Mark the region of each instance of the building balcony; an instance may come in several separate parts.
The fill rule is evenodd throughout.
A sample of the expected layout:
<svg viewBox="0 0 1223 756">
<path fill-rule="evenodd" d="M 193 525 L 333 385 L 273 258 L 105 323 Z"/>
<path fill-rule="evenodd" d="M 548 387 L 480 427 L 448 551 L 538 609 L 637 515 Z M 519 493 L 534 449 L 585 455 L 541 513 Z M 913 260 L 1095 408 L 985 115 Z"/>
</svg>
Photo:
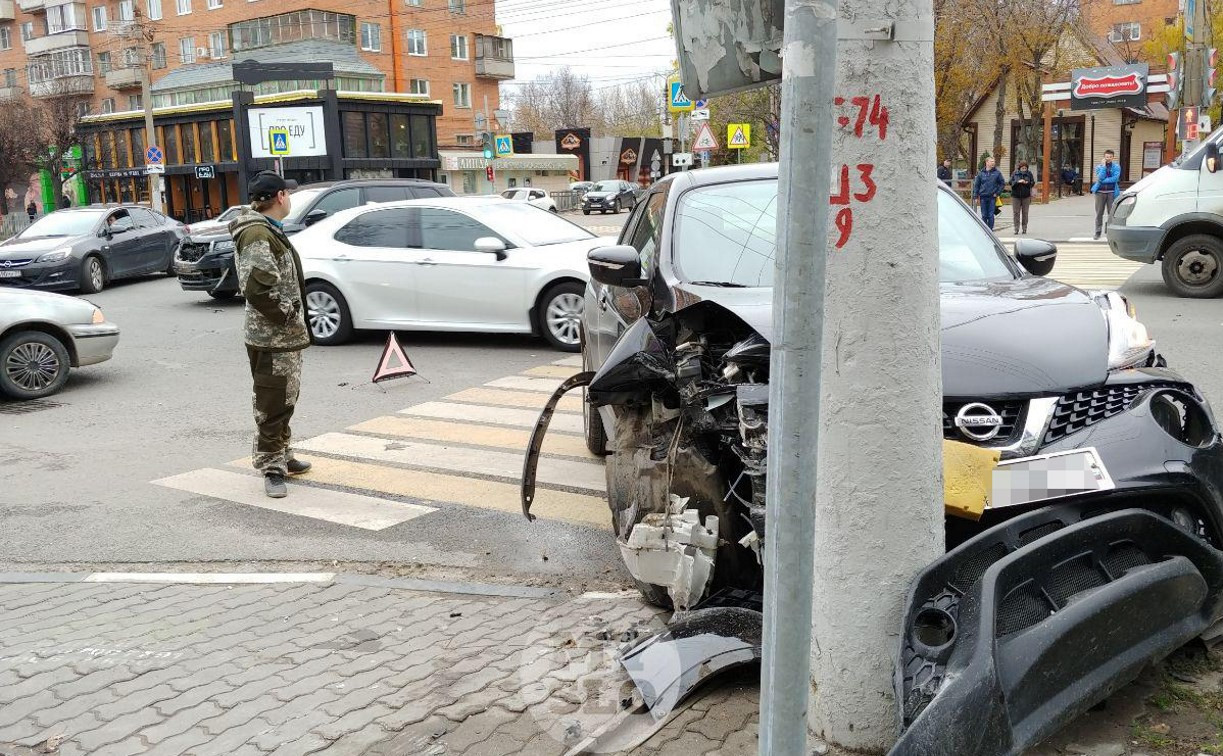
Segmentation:
<svg viewBox="0 0 1223 756">
<path fill-rule="evenodd" d="M 515 71 L 512 40 L 508 38 L 485 35 L 475 35 L 475 68 L 477 77 L 497 79 L 514 79 Z"/>
<path fill-rule="evenodd" d="M 57 77 L 40 82 L 30 82 L 30 94 L 35 97 L 56 97 L 68 95 L 85 95 L 94 93 L 94 79 L 92 74 L 71 74 Z"/>
<path fill-rule="evenodd" d="M 107 86 L 116 90 L 121 90 L 141 88 L 141 73 L 140 68 L 132 68 L 117 68 L 106 72 L 105 79 Z"/>
<path fill-rule="evenodd" d="M 25 47 L 27 55 L 32 57 L 77 47 L 87 47 L 89 43 L 88 33 L 83 30 L 71 30 L 32 39 L 25 42 Z"/>
<path fill-rule="evenodd" d="M 501 80 L 515 78 L 515 65 L 513 59 L 482 57 L 478 56 L 475 60 L 476 76 Z"/>
<path fill-rule="evenodd" d="M 14 21 L 16 17 L 15 12 L 15 5 L 14 0 L 0 0 L 0 22 Z"/>
<path fill-rule="evenodd" d="M 45 0 L 17 0 L 17 5 L 23 12 L 30 13 L 41 12 L 45 11 Z"/>
<path fill-rule="evenodd" d="M 0 101 L 15 99 L 20 98 L 23 93 L 23 88 L 15 86 L 13 87 L 0 87 Z"/>
</svg>

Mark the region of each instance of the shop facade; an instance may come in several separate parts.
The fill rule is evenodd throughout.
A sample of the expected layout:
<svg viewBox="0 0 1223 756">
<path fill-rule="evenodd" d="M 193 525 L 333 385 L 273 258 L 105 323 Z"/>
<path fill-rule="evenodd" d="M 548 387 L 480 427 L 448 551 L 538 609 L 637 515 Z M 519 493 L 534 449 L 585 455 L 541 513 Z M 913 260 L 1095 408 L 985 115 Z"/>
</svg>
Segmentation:
<svg viewBox="0 0 1223 756">
<path fill-rule="evenodd" d="M 441 169 L 441 178 L 457 195 L 483 195 L 499 193 L 507 189 L 529 187 L 543 189 L 550 192 L 568 191 L 572 175 L 579 170 L 579 160 L 575 155 L 559 154 L 516 154 L 487 161 L 481 153 L 460 151 L 444 151 L 440 153 Z M 494 170 L 494 181 L 491 185 L 487 179 L 487 169 L 490 165 Z"/>
</svg>

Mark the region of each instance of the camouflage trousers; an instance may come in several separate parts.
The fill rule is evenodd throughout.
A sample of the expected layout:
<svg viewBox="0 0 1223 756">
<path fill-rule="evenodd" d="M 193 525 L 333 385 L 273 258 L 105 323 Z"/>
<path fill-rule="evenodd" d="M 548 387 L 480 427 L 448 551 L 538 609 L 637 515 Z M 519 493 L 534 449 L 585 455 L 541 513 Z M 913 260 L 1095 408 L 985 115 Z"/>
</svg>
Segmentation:
<svg viewBox="0 0 1223 756">
<path fill-rule="evenodd" d="M 253 409 L 257 429 L 253 451 L 253 467 L 265 473 L 277 472 L 285 475 L 287 462 L 292 456 L 290 448 L 291 436 L 290 423 L 299 394 L 303 351 L 271 352 L 247 346 L 253 381 Z"/>
</svg>

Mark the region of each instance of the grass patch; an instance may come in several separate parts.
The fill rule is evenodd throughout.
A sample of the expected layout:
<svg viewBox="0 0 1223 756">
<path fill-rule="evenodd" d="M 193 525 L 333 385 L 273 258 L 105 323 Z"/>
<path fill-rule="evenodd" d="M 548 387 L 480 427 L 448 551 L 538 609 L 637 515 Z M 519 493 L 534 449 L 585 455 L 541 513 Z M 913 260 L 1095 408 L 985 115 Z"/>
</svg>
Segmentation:
<svg viewBox="0 0 1223 756">
<path fill-rule="evenodd" d="M 1131 738 L 1147 746 L 1155 748 L 1166 748 L 1177 745 L 1177 740 L 1169 734 L 1156 731 L 1148 721 L 1134 721 L 1131 730 Z"/>
</svg>

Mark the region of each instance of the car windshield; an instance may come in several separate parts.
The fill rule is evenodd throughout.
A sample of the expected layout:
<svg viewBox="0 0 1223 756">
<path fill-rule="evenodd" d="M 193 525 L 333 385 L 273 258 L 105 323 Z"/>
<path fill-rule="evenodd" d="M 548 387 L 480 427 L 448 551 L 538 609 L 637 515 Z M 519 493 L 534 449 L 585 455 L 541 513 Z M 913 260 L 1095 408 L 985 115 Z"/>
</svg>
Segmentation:
<svg viewBox="0 0 1223 756">
<path fill-rule="evenodd" d="M 473 213 L 477 219 L 500 232 L 520 238 L 529 246 L 546 246 L 597 238 L 590 231 L 555 214 L 527 204 L 490 204 Z"/>
<path fill-rule="evenodd" d="M 603 181 L 594 185 L 590 191 L 607 192 L 617 192 L 620 188 L 618 183 L 613 181 Z"/>
<path fill-rule="evenodd" d="M 45 237 L 71 237 L 89 234 L 107 210 L 78 210 L 68 212 L 55 212 L 37 221 L 18 235 L 22 238 Z"/>
<path fill-rule="evenodd" d="M 319 195 L 326 191 L 326 187 L 313 189 L 303 189 L 291 193 L 291 208 L 290 213 L 284 220 L 285 223 L 292 223 L 300 224 L 307 210 L 314 202 Z"/>
<path fill-rule="evenodd" d="M 769 287 L 773 285 L 776 245 L 777 181 L 771 179 L 711 186 L 692 190 L 681 196 L 676 212 L 673 242 L 675 264 L 685 281 L 710 285 L 745 287 Z M 938 191 L 939 231 L 939 280 L 943 282 L 1012 278 L 1013 274 L 991 236 L 976 220 L 968 208 L 948 193 Z"/>
</svg>

